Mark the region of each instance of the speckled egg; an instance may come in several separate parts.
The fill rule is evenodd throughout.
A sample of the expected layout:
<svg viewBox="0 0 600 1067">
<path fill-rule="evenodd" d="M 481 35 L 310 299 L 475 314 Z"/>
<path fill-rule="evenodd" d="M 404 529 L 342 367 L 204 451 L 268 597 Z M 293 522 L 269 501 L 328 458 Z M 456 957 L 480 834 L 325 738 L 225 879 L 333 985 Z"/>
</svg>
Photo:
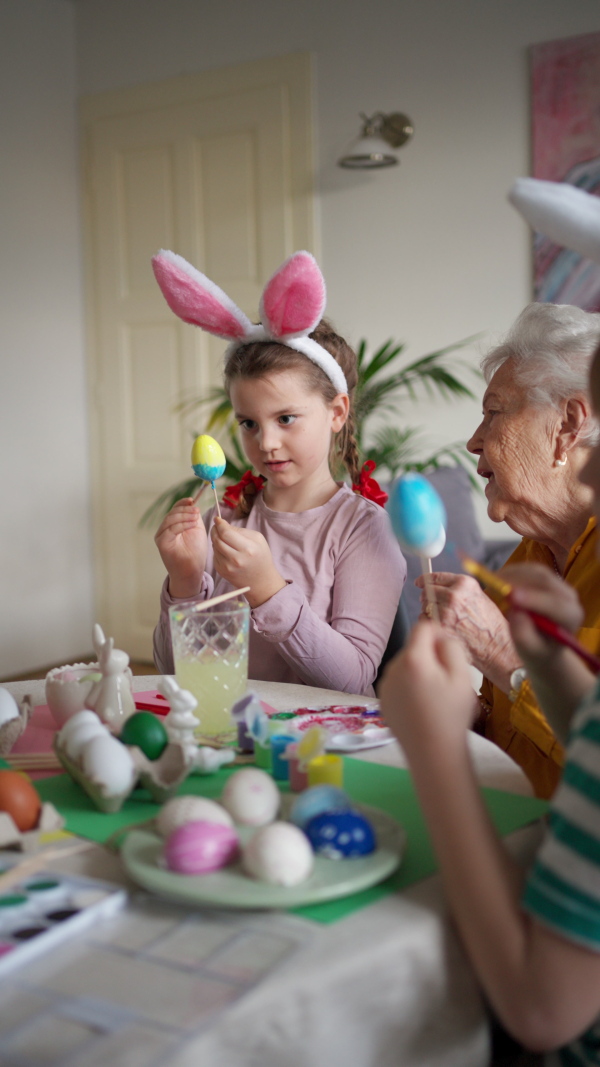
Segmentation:
<svg viewBox="0 0 600 1067">
<path fill-rule="evenodd" d="M 192 446 L 191 461 L 194 472 L 202 480 L 212 482 L 223 475 L 226 465 L 226 460 L 223 450 L 217 441 L 209 435 L 204 434 L 197 437 Z"/>
<path fill-rule="evenodd" d="M 168 869 L 177 873 L 191 875 L 205 874 L 217 870 L 231 862 L 237 857 L 239 846 L 237 835 L 234 828 L 213 822 L 201 821 L 194 821 L 178 827 L 167 838 L 164 848 L 164 859 Z"/>
<path fill-rule="evenodd" d="M 231 817 L 222 805 L 214 801 L 203 797 L 191 795 L 174 797 L 165 803 L 157 816 L 155 825 L 158 833 L 165 838 L 171 834 L 179 827 L 194 821 L 200 821 L 218 824 L 231 827 L 233 823 Z"/>
<path fill-rule="evenodd" d="M 375 832 L 370 822 L 360 813 L 353 810 L 343 812 L 324 812 L 310 820 L 304 830 L 315 852 L 333 859 L 340 859 L 358 857 L 372 853 L 377 848 Z"/>
<path fill-rule="evenodd" d="M 278 790 L 273 780 L 266 772 L 254 767 L 248 767 L 235 772 L 228 780 L 223 791 L 221 802 L 236 823 L 252 826 L 262 826 L 274 820 L 279 810 L 281 798 Z"/>
<path fill-rule="evenodd" d="M 254 834 L 243 850 L 243 867 L 255 879 L 274 885 L 289 887 L 294 886 L 306 880 L 312 872 L 314 864 L 314 856 L 306 835 L 297 827 L 289 823 L 281 822 L 275 822 L 263 827 Z"/>
<path fill-rule="evenodd" d="M 303 830 L 310 820 L 323 812 L 329 812 L 348 811 L 351 807 L 351 801 L 347 794 L 340 788 L 328 785 L 318 785 L 303 791 L 295 800 L 291 809 L 290 816 L 291 821 Z"/>
</svg>

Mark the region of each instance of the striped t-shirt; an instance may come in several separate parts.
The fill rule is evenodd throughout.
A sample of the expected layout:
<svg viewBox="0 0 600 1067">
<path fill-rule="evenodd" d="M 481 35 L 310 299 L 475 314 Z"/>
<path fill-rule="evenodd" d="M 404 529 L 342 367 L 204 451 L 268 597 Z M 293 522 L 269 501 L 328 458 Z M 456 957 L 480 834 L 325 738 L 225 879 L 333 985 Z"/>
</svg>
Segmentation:
<svg viewBox="0 0 600 1067">
<path fill-rule="evenodd" d="M 551 803 L 548 830 L 526 883 L 522 904 L 527 911 L 565 937 L 594 951 L 600 952 L 600 684 L 577 711 L 571 727 L 561 782 Z M 600 1066 L 600 1015 L 588 1031 L 559 1052 L 559 1062 L 566 1067 Z"/>
</svg>

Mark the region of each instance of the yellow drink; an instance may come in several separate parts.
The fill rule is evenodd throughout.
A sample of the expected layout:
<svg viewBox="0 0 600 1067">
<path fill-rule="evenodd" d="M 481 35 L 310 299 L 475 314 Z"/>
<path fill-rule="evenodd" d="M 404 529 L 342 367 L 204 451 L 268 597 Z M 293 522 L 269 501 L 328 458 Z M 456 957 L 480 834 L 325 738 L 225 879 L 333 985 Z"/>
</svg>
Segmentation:
<svg viewBox="0 0 600 1067">
<path fill-rule="evenodd" d="M 199 740 L 205 739 L 224 743 L 235 740 L 237 736 L 237 729 L 230 713 L 232 705 L 246 693 L 248 670 L 248 656 L 235 656 L 230 660 L 211 654 L 211 650 L 207 648 L 206 655 L 196 660 L 175 660 L 176 680 L 180 687 L 190 691 L 197 700 L 197 706 L 194 712 L 200 722 L 196 735 Z"/>
</svg>

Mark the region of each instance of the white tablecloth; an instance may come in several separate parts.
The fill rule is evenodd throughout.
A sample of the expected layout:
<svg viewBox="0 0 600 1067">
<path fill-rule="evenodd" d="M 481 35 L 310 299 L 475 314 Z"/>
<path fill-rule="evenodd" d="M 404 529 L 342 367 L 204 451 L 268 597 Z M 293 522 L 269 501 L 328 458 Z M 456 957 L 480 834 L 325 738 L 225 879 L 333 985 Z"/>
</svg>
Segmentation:
<svg viewBox="0 0 600 1067">
<path fill-rule="evenodd" d="M 438 876 L 434 876 L 397 895 L 392 895 L 329 926 L 311 923 L 306 948 L 226 1011 L 210 1029 L 168 1060 L 168 1067 L 394 1067 L 484 1067 L 489 1061 L 489 1037 L 486 1013 L 471 970 L 448 918 Z M 507 755 L 476 734 L 470 736 L 471 753 L 481 784 L 531 796 L 531 789 L 520 769 Z M 248 687 L 279 710 L 309 705 L 363 703 L 364 697 L 279 683 L 251 682 Z M 62 862 L 62 869 L 127 883 L 116 857 L 99 848 Z M 522 863 L 528 862 L 540 838 L 539 825 L 515 833 L 507 844 Z M 361 758 L 396 766 L 406 765 L 396 742 L 364 753 Z M 5 685 L 18 698 L 29 692 L 35 703 L 44 703 L 43 682 L 20 682 Z M 156 688 L 156 675 L 134 678 L 135 691 Z"/>
</svg>

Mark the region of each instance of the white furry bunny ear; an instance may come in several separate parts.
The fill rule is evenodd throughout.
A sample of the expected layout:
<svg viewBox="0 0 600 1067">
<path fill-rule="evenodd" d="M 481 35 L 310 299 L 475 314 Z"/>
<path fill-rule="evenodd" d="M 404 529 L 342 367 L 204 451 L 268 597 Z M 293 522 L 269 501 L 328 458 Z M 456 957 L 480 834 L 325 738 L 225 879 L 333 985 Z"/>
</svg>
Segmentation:
<svg viewBox="0 0 600 1067">
<path fill-rule="evenodd" d="M 555 182 L 529 178 L 518 178 L 508 193 L 508 199 L 534 229 L 557 244 L 600 263 L 600 198 L 565 182 Z"/>
<path fill-rule="evenodd" d="M 325 282 L 317 262 L 311 254 L 305 251 L 298 251 L 288 258 L 278 269 L 266 285 L 260 303 L 260 316 L 262 324 L 271 336 L 278 339 L 291 338 L 309 334 L 317 325 L 322 317 L 326 302 L 326 291 Z"/>
<path fill-rule="evenodd" d="M 160 250 L 151 260 L 157 282 L 171 310 L 185 322 L 199 327 L 217 336 L 231 340 L 241 340 L 252 335 L 254 328 L 249 319 L 222 290 L 182 257 L 170 251 Z"/>
</svg>

